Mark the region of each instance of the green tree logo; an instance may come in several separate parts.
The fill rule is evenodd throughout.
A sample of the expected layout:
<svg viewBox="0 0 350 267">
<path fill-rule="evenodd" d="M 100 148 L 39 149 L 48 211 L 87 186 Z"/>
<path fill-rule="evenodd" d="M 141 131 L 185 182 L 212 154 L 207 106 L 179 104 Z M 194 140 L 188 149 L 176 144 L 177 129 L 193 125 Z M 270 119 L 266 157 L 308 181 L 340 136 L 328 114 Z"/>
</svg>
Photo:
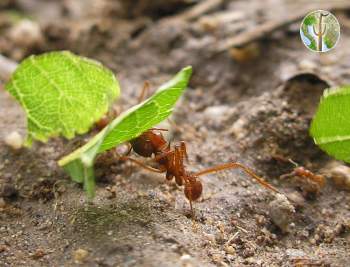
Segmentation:
<svg viewBox="0 0 350 267">
<path fill-rule="evenodd" d="M 339 40 L 340 34 L 340 26 L 338 21 L 334 15 L 327 11 L 322 10 L 318 10 L 308 14 L 304 19 L 301 25 L 300 29 L 300 33 L 302 41 L 306 47 L 313 51 L 320 52 L 326 52 L 334 48 Z"/>
</svg>

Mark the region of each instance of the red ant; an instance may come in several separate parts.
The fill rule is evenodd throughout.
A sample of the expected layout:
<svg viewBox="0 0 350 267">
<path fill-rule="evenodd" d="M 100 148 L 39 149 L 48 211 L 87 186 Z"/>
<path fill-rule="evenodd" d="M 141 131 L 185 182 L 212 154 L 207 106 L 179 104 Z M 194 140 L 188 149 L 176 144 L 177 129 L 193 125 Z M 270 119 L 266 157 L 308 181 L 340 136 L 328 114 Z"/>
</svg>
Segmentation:
<svg viewBox="0 0 350 267">
<path fill-rule="evenodd" d="M 198 200 L 202 194 L 203 186 L 201 182 L 198 178 L 203 175 L 229 169 L 239 168 L 241 169 L 263 186 L 277 193 L 281 193 L 277 189 L 265 181 L 248 168 L 242 164 L 234 162 L 219 165 L 194 173 L 186 171 L 184 164 L 184 160 L 188 161 L 186 145 L 183 141 L 171 147 L 170 143 L 167 142 L 161 132 L 162 131 L 168 131 L 165 129 L 153 128 L 143 133 L 138 137 L 130 141 L 128 153 L 123 156 L 119 156 L 120 160 L 128 160 L 150 171 L 158 173 L 166 173 L 166 179 L 171 181 L 174 177 L 176 183 L 180 186 L 184 185 L 184 194 L 189 201 L 191 210 L 193 215 L 192 202 Z M 142 157 L 151 158 L 158 164 L 158 168 L 151 167 L 138 160 L 132 158 L 128 156 L 131 151 L 132 150 Z M 144 85 L 142 92 L 138 100 L 141 102 L 149 89 L 149 84 L 147 81 Z M 100 128 L 105 127 L 108 121 L 103 119 L 96 125 Z"/>
<path fill-rule="evenodd" d="M 292 173 L 297 176 L 304 177 L 305 177 L 316 183 L 321 187 L 324 187 L 325 183 L 325 177 L 321 175 L 315 174 L 308 170 L 303 167 L 296 167 Z"/>
<path fill-rule="evenodd" d="M 235 162 L 228 163 L 215 166 L 196 173 L 187 172 L 184 165 L 184 160 L 188 160 L 186 145 L 183 141 L 177 144 L 172 147 L 164 138 L 161 132 L 157 133 L 156 131 L 166 131 L 166 129 L 158 129 L 154 128 L 145 132 L 138 137 L 130 141 L 130 147 L 127 155 L 119 157 L 122 160 L 128 160 L 150 171 L 160 173 L 166 173 L 166 179 L 169 180 L 175 178 L 176 184 L 180 186 L 184 185 L 184 193 L 190 204 L 191 210 L 193 213 L 192 202 L 198 200 L 201 196 L 203 187 L 201 182 L 198 178 L 203 175 L 228 169 L 239 168 L 245 172 L 263 186 L 277 193 L 281 193 L 277 189 L 258 176 L 251 170 L 242 164 Z M 155 168 L 148 166 L 141 162 L 128 156 L 126 156 L 133 150 L 139 155 L 146 158 L 153 157 L 153 161 L 157 163 L 159 167 Z"/>
<path fill-rule="evenodd" d="M 280 176 L 281 179 L 287 178 L 293 178 L 293 181 L 297 183 L 300 188 L 302 189 L 304 196 L 315 196 L 319 194 L 321 190 L 325 185 L 326 184 L 326 180 L 324 176 L 322 175 L 316 174 L 307 169 L 303 167 L 298 165 L 297 163 L 290 159 L 288 161 L 295 165 L 295 167 L 292 172 Z"/>
</svg>

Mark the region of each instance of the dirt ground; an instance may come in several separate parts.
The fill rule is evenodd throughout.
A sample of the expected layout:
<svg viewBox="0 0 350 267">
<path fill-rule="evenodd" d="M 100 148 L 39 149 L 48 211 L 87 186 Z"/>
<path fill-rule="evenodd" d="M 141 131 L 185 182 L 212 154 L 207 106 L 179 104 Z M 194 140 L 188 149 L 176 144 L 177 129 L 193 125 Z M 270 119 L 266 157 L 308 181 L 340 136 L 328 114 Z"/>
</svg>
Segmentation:
<svg viewBox="0 0 350 267">
<path fill-rule="evenodd" d="M 200 170 L 223 162 L 238 161 L 250 167 L 285 194 L 289 199 L 261 187 L 239 170 L 231 170 L 201 177 L 205 190 L 202 199 L 195 203 L 196 220 L 192 221 L 183 189 L 166 182 L 163 175 L 150 173 L 130 164 L 120 162 L 109 154 L 103 155 L 96 163 L 97 195 L 92 204 L 88 202 L 81 186 L 73 182 L 57 165 L 57 160 L 88 140 L 88 135 L 71 140 L 53 139 L 47 144 L 36 143 L 33 147 L 14 150 L 5 145 L 4 138 L 14 130 L 25 136 L 25 116 L 16 102 L 0 86 L 0 266 L 350 266 L 350 169 L 343 163 L 334 161 L 314 145 L 307 129 L 324 88 L 350 83 L 350 7 L 333 8 L 341 24 L 341 38 L 335 50 L 321 55 L 310 51 L 300 42 L 299 27 L 302 18 L 288 22 L 288 16 L 319 9 L 321 4 L 332 5 L 338 1 L 238 0 L 234 1 L 136 0 L 99 0 L 52 1 L 42 0 L 6 0 L 0 2 L 0 54 L 17 61 L 31 54 L 54 50 L 67 50 L 99 60 L 115 72 L 121 84 L 122 94 L 114 106 L 124 110 L 135 104 L 144 80 L 149 80 L 154 89 L 186 65 L 193 65 L 194 72 L 189 88 L 179 102 L 172 117 L 177 127 L 166 122 L 162 125 L 171 129 L 168 137 L 173 143 L 184 140 L 188 146 L 189 170 Z M 257 29 L 269 21 L 285 22 L 283 26 L 245 44 L 242 48 L 218 49 L 231 37 Z M 290 174 L 295 166 L 289 160 L 325 177 L 327 185 L 323 186 Z M 211 3 L 205 12 L 193 12 L 202 3 Z"/>
</svg>

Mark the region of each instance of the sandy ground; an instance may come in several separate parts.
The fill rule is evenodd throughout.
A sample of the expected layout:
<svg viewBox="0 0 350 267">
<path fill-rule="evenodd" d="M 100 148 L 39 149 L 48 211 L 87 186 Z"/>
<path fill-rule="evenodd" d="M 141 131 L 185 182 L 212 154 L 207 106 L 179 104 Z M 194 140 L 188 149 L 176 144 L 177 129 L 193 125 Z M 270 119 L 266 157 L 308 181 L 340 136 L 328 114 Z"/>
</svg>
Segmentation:
<svg viewBox="0 0 350 267">
<path fill-rule="evenodd" d="M 314 145 L 308 133 L 309 124 L 324 88 L 350 82 L 350 37 L 348 13 L 341 11 L 335 12 L 342 25 L 341 39 L 336 49 L 324 55 L 313 54 L 302 45 L 299 35 L 299 22 L 294 23 L 243 49 L 218 54 L 213 52 L 221 40 L 270 20 L 281 19 L 283 12 L 299 8 L 298 1 L 224 1 L 199 17 L 188 19 L 176 17 L 193 6 L 181 0 L 163 1 L 134 1 L 132 8 L 127 1 L 6 1 L 0 5 L 0 53 L 18 61 L 30 54 L 60 49 L 69 50 L 101 61 L 115 72 L 122 86 L 122 97 L 114 105 L 120 109 L 126 109 L 135 104 L 143 82 L 149 79 L 154 89 L 184 66 L 192 64 L 194 71 L 189 88 L 179 102 L 172 118 L 177 128 L 166 122 L 163 126 L 171 130 L 168 137 L 173 143 L 183 140 L 187 143 L 190 157 L 189 170 L 200 170 L 217 164 L 236 160 L 250 167 L 289 197 L 290 201 L 261 187 L 239 170 L 232 170 L 202 177 L 204 188 L 203 198 L 195 204 L 196 220 L 192 221 L 183 189 L 165 181 L 164 176 L 150 173 L 130 164 L 122 163 L 108 154 L 100 158 L 96 167 L 98 179 L 97 195 L 92 204 L 88 202 L 81 187 L 73 182 L 57 165 L 57 160 L 87 140 L 87 135 L 70 141 L 57 138 L 46 144 L 37 143 L 30 149 L 12 150 L 2 141 L 13 130 L 25 135 L 25 117 L 18 104 L 0 87 L 0 266 L 292 266 L 349 266 L 350 240 L 350 196 L 345 185 L 335 186 L 334 181 L 350 178 L 349 168 L 327 156 Z M 293 172 L 294 167 L 289 158 L 313 172 L 325 175 L 326 185 L 322 188 L 306 179 L 284 175 Z M 32 19 L 26 38 L 21 38 L 21 22 L 28 17 Z M 221 20 L 224 13 L 231 15 L 230 23 Z M 334 175 L 342 168 L 342 177 Z"/>
</svg>

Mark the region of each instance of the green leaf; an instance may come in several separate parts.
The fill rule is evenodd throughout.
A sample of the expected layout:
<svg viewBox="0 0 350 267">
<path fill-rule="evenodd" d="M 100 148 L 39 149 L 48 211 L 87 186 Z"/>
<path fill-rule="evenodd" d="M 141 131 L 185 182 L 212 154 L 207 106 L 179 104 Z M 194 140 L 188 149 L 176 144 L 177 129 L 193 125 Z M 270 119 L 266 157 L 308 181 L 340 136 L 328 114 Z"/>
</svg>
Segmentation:
<svg viewBox="0 0 350 267">
<path fill-rule="evenodd" d="M 77 56 L 69 52 L 64 51 L 62 52 L 52 52 L 36 56 L 31 56 L 23 61 L 16 70 L 7 84 L 6 89 L 15 97 L 25 110 L 27 115 L 27 125 L 28 129 L 27 144 L 30 145 L 34 139 L 46 142 L 49 137 L 56 136 L 61 134 L 69 139 L 75 136 L 75 133 L 82 134 L 88 131 L 92 124 L 99 119 L 106 113 L 111 102 L 118 96 L 120 91 L 118 82 L 112 72 L 107 69 L 97 62 L 89 59 Z"/>
<path fill-rule="evenodd" d="M 315 14 L 311 14 L 309 15 L 304 19 L 303 24 L 307 25 L 309 26 L 317 23 L 317 18 L 316 20 Z"/>
<path fill-rule="evenodd" d="M 93 166 L 96 155 L 132 139 L 138 136 L 155 125 L 167 118 L 171 113 L 176 102 L 187 87 L 192 71 L 192 67 L 187 67 L 182 70 L 172 79 L 160 87 L 154 95 L 145 101 L 135 106 L 124 112 L 114 120 L 106 127 L 86 144 L 82 147 L 65 157 L 61 159 L 58 163 L 69 173 L 73 180 L 79 183 L 83 183 L 90 199 L 94 196 L 94 185 Z"/>
<path fill-rule="evenodd" d="M 350 86 L 345 86 L 345 87 L 329 89 L 325 91 L 323 97 L 322 97 L 316 114 L 313 119 L 310 130 L 310 134 L 314 139 L 315 143 L 323 150 L 335 158 L 350 163 Z"/>
</svg>

